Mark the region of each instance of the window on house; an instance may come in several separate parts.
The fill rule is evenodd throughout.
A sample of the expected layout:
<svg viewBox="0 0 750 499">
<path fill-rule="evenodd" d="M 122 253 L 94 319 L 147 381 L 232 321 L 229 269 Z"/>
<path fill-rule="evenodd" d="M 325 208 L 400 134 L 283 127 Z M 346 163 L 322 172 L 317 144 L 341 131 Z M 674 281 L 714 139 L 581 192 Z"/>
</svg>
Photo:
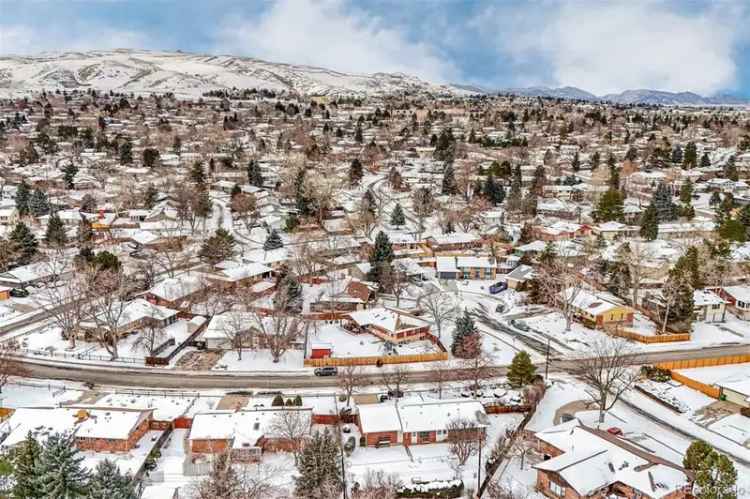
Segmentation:
<svg viewBox="0 0 750 499">
<path fill-rule="evenodd" d="M 720 304 L 716 304 L 712 305 L 712 308 L 715 310 L 720 308 Z"/>
<path fill-rule="evenodd" d="M 556 483 L 557 482 L 550 481 L 550 491 L 555 495 L 560 497 L 564 497 L 565 495 L 565 487 L 562 486 Z"/>
</svg>

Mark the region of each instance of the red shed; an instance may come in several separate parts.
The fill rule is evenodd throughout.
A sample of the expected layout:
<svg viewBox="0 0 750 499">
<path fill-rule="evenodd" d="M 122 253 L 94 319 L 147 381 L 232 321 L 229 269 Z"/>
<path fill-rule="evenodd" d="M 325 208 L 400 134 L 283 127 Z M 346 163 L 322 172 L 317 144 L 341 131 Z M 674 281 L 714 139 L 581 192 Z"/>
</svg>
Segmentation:
<svg viewBox="0 0 750 499">
<path fill-rule="evenodd" d="M 318 359 L 330 357 L 332 353 L 332 345 L 329 343 L 313 343 L 311 347 L 311 353 L 310 358 L 314 359 Z"/>
</svg>

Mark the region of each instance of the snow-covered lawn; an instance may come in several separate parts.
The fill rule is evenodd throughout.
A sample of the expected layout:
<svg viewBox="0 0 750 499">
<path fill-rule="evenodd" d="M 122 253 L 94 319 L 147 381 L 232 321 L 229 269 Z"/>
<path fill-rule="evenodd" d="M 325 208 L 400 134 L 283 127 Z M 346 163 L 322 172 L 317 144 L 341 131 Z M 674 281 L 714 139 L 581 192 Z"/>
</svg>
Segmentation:
<svg viewBox="0 0 750 499">
<path fill-rule="evenodd" d="M 218 362 L 212 370 L 242 371 L 272 371 L 279 372 L 304 371 L 304 355 L 302 350 L 289 350 L 282 355 L 278 362 L 274 363 L 273 358 L 269 350 L 265 349 L 259 350 L 243 350 L 240 360 L 236 351 L 232 350 L 226 351 Z"/>
</svg>

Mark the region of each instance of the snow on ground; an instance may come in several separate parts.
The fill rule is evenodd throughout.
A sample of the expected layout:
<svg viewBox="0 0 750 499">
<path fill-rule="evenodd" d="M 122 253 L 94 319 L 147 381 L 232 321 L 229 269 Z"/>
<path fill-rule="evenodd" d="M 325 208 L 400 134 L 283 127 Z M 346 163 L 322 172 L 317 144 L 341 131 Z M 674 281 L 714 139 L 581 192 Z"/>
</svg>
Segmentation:
<svg viewBox="0 0 750 499">
<path fill-rule="evenodd" d="M 47 384 L 40 380 L 21 379 L 13 379 L 2 388 L 2 393 L 0 393 L 0 400 L 2 406 L 12 408 L 42 406 L 54 406 L 74 402 L 79 399 L 85 390 L 77 388 L 77 386 L 69 382 L 63 383 L 50 381 Z"/>
<path fill-rule="evenodd" d="M 218 362 L 212 369 L 216 370 L 239 371 L 283 371 L 288 373 L 294 371 L 304 371 L 304 354 L 302 350 L 289 350 L 282 355 L 278 362 L 274 363 L 273 358 L 269 350 L 265 349 L 255 350 L 243 349 L 240 360 L 236 350 L 227 350 Z"/>
</svg>

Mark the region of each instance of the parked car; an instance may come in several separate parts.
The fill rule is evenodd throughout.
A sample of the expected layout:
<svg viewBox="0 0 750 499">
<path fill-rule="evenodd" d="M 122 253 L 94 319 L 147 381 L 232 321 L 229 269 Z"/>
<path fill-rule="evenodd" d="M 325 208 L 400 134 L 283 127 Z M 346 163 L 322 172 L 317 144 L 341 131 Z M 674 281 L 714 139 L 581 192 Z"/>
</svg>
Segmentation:
<svg viewBox="0 0 750 499">
<path fill-rule="evenodd" d="M 333 366 L 328 366 L 324 367 L 315 368 L 314 373 L 317 376 L 336 376 L 338 372 L 337 368 Z"/>
<path fill-rule="evenodd" d="M 489 292 L 492 294 L 496 294 L 501 292 L 507 289 L 507 283 L 505 282 L 497 282 L 489 287 Z"/>
<path fill-rule="evenodd" d="M 11 297 L 21 298 L 28 297 L 30 292 L 25 289 L 21 288 L 12 288 L 9 293 Z"/>
<path fill-rule="evenodd" d="M 387 394 L 389 398 L 401 398 L 404 396 L 404 392 L 400 390 L 389 390 Z"/>
<path fill-rule="evenodd" d="M 350 436 L 346 441 L 344 445 L 344 451 L 348 453 L 350 453 L 355 449 L 356 445 L 356 439 L 354 436 Z"/>
</svg>

